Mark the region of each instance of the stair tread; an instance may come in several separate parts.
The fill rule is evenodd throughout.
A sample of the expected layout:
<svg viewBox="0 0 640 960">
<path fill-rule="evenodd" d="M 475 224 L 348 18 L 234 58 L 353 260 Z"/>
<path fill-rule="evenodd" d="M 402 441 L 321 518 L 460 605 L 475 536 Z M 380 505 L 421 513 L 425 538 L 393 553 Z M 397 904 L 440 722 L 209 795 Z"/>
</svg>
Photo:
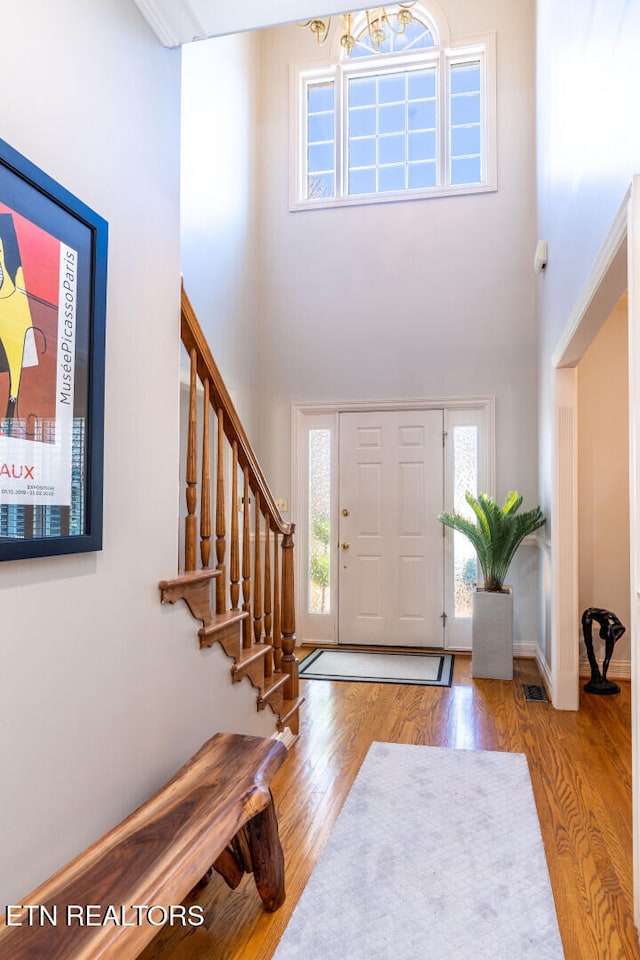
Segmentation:
<svg viewBox="0 0 640 960">
<path fill-rule="evenodd" d="M 207 568 L 194 571 L 183 572 L 175 578 L 161 581 L 159 585 L 162 590 L 166 590 L 175 587 L 183 585 L 190 585 L 207 582 L 220 576 L 220 570 Z"/>
<path fill-rule="evenodd" d="M 221 613 L 214 614 L 211 620 L 202 627 L 199 632 L 201 634 L 210 634 L 222 629 L 235 622 L 240 622 L 248 617 L 247 611 L 239 610 L 232 610 Z"/>
<path fill-rule="evenodd" d="M 254 643 L 248 648 L 242 648 L 240 659 L 236 661 L 232 668 L 232 672 L 238 672 L 244 667 L 266 656 L 273 648 L 267 644 L 258 644 Z"/>
<path fill-rule="evenodd" d="M 282 707 L 282 712 L 279 717 L 278 726 L 285 726 L 287 722 L 299 709 L 305 701 L 305 697 L 298 697 L 292 700 L 284 700 Z"/>
<path fill-rule="evenodd" d="M 285 685 L 288 679 L 288 675 L 286 673 L 274 672 L 272 676 L 268 678 L 265 678 L 264 688 L 260 697 L 259 698 L 260 702 L 267 702 L 281 687 Z"/>
</svg>

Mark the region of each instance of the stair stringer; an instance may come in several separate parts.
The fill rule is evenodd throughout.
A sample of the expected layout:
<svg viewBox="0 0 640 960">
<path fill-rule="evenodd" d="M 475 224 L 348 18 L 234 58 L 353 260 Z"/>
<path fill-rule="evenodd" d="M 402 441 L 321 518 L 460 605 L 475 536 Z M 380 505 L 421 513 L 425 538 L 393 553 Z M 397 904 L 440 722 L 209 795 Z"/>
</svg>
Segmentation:
<svg viewBox="0 0 640 960">
<path fill-rule="evenodd" d="M 253 643 L 247 648 L 242 648 L 242 622 L 249 615 L 240 610 L 219 614 L 215 612 L 211 586 L 218 574 L 216 570 L 203 570 L 190 573 L 185 573 L 169 581 L 160 581 L 161 602 L 174 604 L 180 600 L 184 601 L 193 618 L 202 622 L 197 633 L 202 651 L 215 645 L 233 662 L 229 670 L 233 685 L 246 678 L 257 691 L 256 700 L 256 710 L 262 711 L 268 706 L 275 717 L 278 732 L 288 725 L 296 735 L 299 708 L 304 698 L 298 698 L 295 702 L 284 700 L 284 689 L 287 679 L 286 674 L 274 671 L 272 677 L 265 679 L 264 662 L 271 649 L 269 645 Z"/>
</svg>

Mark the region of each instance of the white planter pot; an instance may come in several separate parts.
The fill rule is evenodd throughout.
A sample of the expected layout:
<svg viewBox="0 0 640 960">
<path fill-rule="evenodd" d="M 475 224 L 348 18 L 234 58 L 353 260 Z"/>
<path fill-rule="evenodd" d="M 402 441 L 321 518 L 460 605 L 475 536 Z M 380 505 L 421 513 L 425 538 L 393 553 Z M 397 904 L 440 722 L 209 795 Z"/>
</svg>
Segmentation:
<svg viewBox="0 0 640 960">
<path fill-rule="evenodd" d="M 477 586 L 474 590 L 472 600 L 472 652 L 471 675 L 475 678 L 481 678 L 513 680 L 513 595 L 511 586 L 505 586 L 503 593 L 488 592 Z"/>
</svg>

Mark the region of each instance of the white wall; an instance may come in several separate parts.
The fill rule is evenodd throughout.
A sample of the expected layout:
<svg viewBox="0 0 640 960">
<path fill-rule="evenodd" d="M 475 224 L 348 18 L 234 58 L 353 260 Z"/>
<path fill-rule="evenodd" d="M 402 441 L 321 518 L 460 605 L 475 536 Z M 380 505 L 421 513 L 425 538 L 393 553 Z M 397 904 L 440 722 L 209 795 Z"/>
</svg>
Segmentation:
<svg viewBox="0 0 640 960">
<path fill-rule="evenodd" d="M 179 198 L 180 52 L 162 48 L 130 0 L 69 0 L 62 6 L 36 0 L 28 4 L 5 5 L 1 17 L 5 42 L 0 63 L 3 138 L 106 218 L 110 224 L 106 366 L 104 550 L 97 554 L 2 563 L 0 573 L 3 624 L 0 680 L 3 786 L 0 795 L 0 904 L 20 902 L 30 889 L 140 803 L 217 729 L 264 728 L 267 718 L 255 712 L 255 692 L 248 687 L 229 696 L 230 680 L 222 653 L 198 651 L 194 623 L 184 609 L 160 606 L 157 583 L 177 572 Z"/>
<path fill-rule="evenodd" d="M 540 337 L 539 366 L 540 424 L 540 498 L 544 510 L 550 512 L 554 471 L 553 375 L 551 358 L 634 175 L 640 171 L 640 125 L 637 121 L 637 92 L 640 81 L 640 61 L 637 54 L 640 37 L 640 5 L 622 0 L 569 0 L 561 5 L 549 0 L 537 0 L 537 151 L 538 237 L 548 243 L 549 263 L 538 284 Z M 550 637 L 540 638 L 546 657 L 550 659 Z M 601 319 L 603 323 L 624 288 L 623 284 Z"/>
<path fill-rule="evenodd" d="M 189 44 L 183 48 L 181 223 L 181 254 L 185 288 L 209 342 L 215 358 L 250 438 L 256 433 L 257 335 L 257 287 L 258 255 L 256 230 L 259 198 L 256 193 L 256 160 L 259 154 L 256 123 L 259 59 L 259 33 L 249 33 Z"/>
<path fill-rule="evenodd" d="M 260 313 L 261 426 L 259 451 L 278 496 L 290 497 L 290 404 L 295 401 L 396 399 L 495 394 L 497 423 L 497 495 L 517 487 L 530 508 L 537 503 L 537 452 L 535 284 L 532 263 L 535 237 L 534 156 L 534 3 L 497 0 L 472 5 L 461 0 L 440 0 L 454 38 L 494 31 L 497 36 L 499 192 L 483 195 L 295 212 L 288 211 L 289 69 L 292 62 L 319 56 L 314 39 L 294 25 L 262 34 L 261 191 L 263 214 L 260 223 L 261 278 Z M 514 564 L 514 581 L 519 592 L 521 640 L 535 639 L 537 572 L 527 547 Z"/>
<path fill-rule="evenodd" d="M 578 0 L 567 0 L 562 5 L 549 0 L 538 0 L 537 42 L 538 46 L 537 158 L 540 238 L 549 242 L 549 262 L 541 287 L 546 355 L 550 355 L 572 309 L 632 178 L 640 167 L 640 126 L 635 119 L 640 66 L 637 55 L 640 30 L 640 5 L 623 0 L 594 0 L 588 4 Z"/>
<path fill-rule="evenodd" d="M 579 606 L 581 614 L 587 607 L 600 607 L 613 611 L 627 628 L 627 633 L 616 643 L 608 677 L 630 676 L 630 618 L 629 453 L 627 309 L 626 297 L 607 320 L 578 366 L 578 433 L 579 583 Z M 604 654 L 604 645 L 594 629 L 594 650 L 600 665 Z M 582 642 L 581 657 L 586 659 L 586 651 Z M 589 676 L 589 665 L 582 665 Z"/>
</svg>

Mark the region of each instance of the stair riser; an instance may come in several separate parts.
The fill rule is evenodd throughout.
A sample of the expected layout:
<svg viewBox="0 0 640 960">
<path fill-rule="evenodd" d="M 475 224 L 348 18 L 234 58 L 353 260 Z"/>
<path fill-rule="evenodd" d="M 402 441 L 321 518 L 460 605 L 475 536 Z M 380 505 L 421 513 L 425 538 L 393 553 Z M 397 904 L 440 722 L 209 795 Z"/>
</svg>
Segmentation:
<svg viewBox="0 0 640 960">
<path fill-rule="evenodd" d="M 218 577 L 218 572 L 213 570 L 203 570 L 184 575 L 175 579 L 160 582 L 161 602 L 173 604 L 180 600 L 184 600 L 193 616 L 205 623 L 209 622 L 213 613 L 211 599 L 211 580 Z"/>
<path fill-rule="evenodd" d="M 242 644 L 241 627 L 240 623 L 233 623 L 223 628 L 216 627 L 215 630 L 208 630 L 204 628 L 199 631 L 200 645 L 201 648 L 211 647 L 217 641 L 220 643 L 226 655 L 235 659 L 239 659 L 241 655 Z"/>
<path fill-rule="evenodd" d="M 258 710 L 264 710 L 267 705 L 271 708 L 273 712 L 277 715 L 281 714 L 284 701 L 284 692 L 281 686 L 276 692 L 267 699 L 260 697 L 258 700 Z"/>
<path fill-rule="evenodd" d="M 264 674 L 264 665 L 262 657 L 245 664 L 239 663 L 235 664 L 231 669 L 233 682 L 238 682 L 247 676 L 253 685 L 262 693 L 265 681 Z"/>
<path fill-rule="evenodd" d="M 268 686 L 258 700 L 258 709 L 263 710 L 268 704 L 273 712 L 278 715 L 282 714 L 283 710 L 284 696 L 284 692 L 287 681 L 287 676 L 275 674 L 275 679 L 271 678 Z"/>
<path fill-rule="evenodd" d="M 299 697 L 293 703 L 285 701 L 285 708 L 289 707 L 288 711 L 279 717 L 277 724 L 278 730 L 282 731 L 285 727 L 289 727 L 292 733 L 296 736 L 299 734 L 299 714 L 300 708 L 304 702 L 305 697 Z"/>
</svg>

